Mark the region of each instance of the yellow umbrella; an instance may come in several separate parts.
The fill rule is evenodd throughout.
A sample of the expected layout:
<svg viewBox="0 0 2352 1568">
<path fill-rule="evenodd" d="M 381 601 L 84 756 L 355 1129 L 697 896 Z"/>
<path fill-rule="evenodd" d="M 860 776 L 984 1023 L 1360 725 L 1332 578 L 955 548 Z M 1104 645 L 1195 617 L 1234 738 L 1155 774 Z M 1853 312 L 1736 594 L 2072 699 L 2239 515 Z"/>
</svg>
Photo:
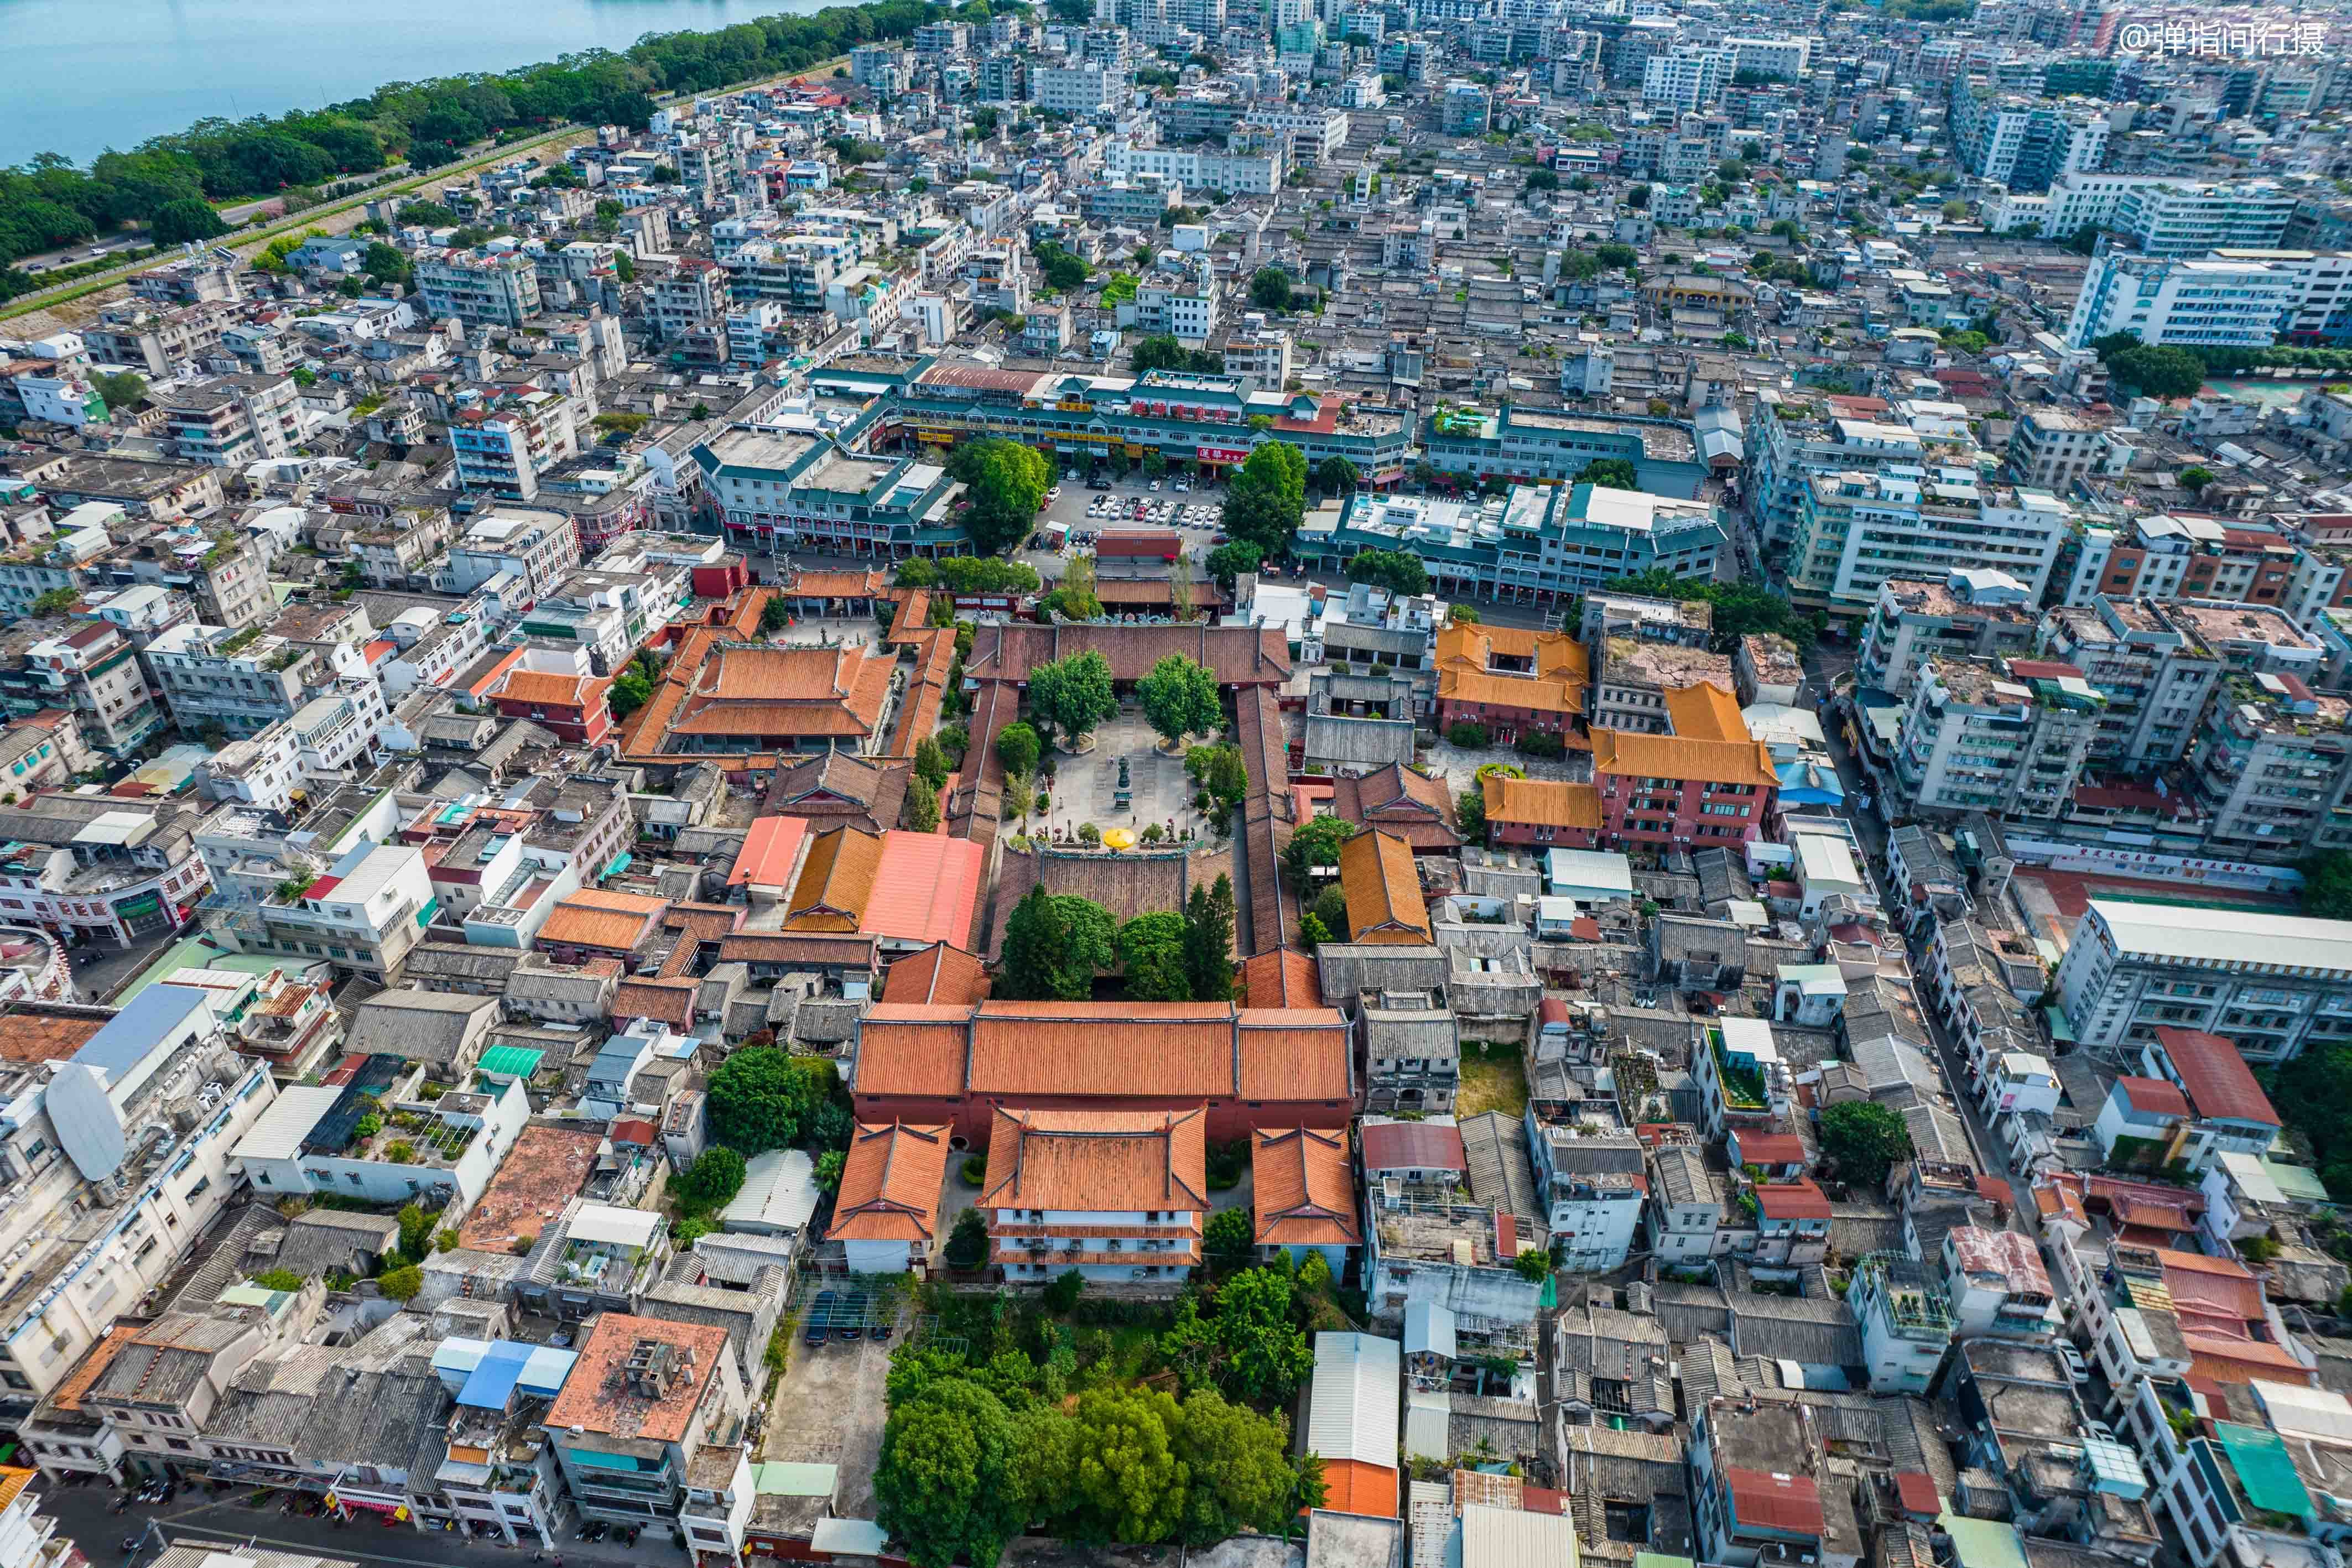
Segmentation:
<svg viewBox="0 0 2352 1568">
<path fill-rule="evenodd" d="M 1137 841 L 1135 833 L 1128 828 L 1115 827 L 1104 832 L 1102 836 L 1103 844 L 1116 851 L 1122 851 L 1134 845 Z"/>
</svg>

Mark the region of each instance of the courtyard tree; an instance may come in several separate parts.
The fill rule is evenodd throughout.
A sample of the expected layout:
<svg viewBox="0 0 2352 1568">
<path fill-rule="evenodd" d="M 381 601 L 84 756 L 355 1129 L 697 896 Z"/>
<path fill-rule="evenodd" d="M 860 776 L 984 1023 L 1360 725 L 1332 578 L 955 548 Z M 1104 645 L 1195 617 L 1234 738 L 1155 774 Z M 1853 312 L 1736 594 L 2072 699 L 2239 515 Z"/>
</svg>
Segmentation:
<svg viewBox="0 0 2352 1568">
<path fill-rule="evenodd" d="M 1165 911 L 1139 915 L 1119 927 L 1117 941 L 1129 998 L 1147 1001 L 1185 1001 L 1193 999 L 1187 963 L 1188 925 L 1183 915 Z"/>
<path fill-rule="evenodd" d="M 680 1181 L 680 1197 L 691 1209 L 706 1212 L 723 1207 L 736 1197 L 746 1180 L 747 1164 L 742 1155 L 726 1145 L 714 1145 L 704 1150 Z"/>
<path fill-rule="evenodd" d="M 1640 486 L 1636 471 L 1632 462 L 1622 458 L 1602 458 L 1588 462 L 1577 475 L 1574 482 L 1625 490 L 1638 490 Z"/>
<path fill-rule="evenodd" d="M 1012 1425 L 1003 1405 L 994 1395 L 966 1378 L 944 1377 L 932 1381 L 918 1396 L 895 1407 L 885 1426 L 875 1484 L 878 1522 L 918 1568 L 948 1568 L 961 1558 L 978 1568 L 993 1568 L 1005 1544 L 1026 1521 L 1014 1517 L 1015 1489 L 1011 1485 Z"/>
<path fill-rule="evenodd" d="M 1118 712 L 1109 663 L 1100 652 L 1087 650 L 1034 668 L 1030 677 L 1029 695 L 1031 708 L 1073 744 Z"/>
<path fill-rule="evenodd" d="M 1910 1156 L 1912 1146 L 1908 1131 L 1900 1115 L 1887 1106 L 1866 1101 L 1836 1104 L 1822 1112 L 1820 1118 L 1821 1145 L 1836 1162 L 1839 1174 L 1850 1186 L 1874 1187 L 1883 1183 L 1891 1166 Z"/>
<path fill-rule="evenodd" d="M 797 1140 L 808 1119 L 830 1092 L 831 1064 L 815 1059 L 799 1060 L 773 1045 L 737 1049 L 710 1074 L 705 1105 L 715 1137 L 740 1154 L 749 1155 L 790 1145 Z"/>
<path fill-rule="evenodd" d="M 1253 276 L 1250 287 L 1251 302 L 1260 309 L 1276 312 L 1286 312 L 1292 306 L 1292 284 L 1289 276 L 1278 267 L 1269 266 L 1259 268 Z"/>
<path fill-rule="evenodd" d="M 1026 723 L 1017 721 L 1007 726 L 997 735 L 995 743 L 998 760 L 1006 774 L 1025 776 L 1034 773 L 1042 750 L 1040 737 L 1034 728 Z"/>
<path fill-rule="evenodd" d="M 1246 541 L 1234 540 L 1212 549 L 1207 556 L 1204 564 L 1209 574 L 1221 589 L 1229 591 L 1233 590 L 1238 576 L 1256 571 L 1264 558 L 1264 552 L 1258 545 Z"/>
<path fill-rule="evenodd" d="M 1172 750 L 1189 734 L 1207 734 L 1218 727 L 1223 717 L 1214 674 L 1198 663 L 1180 653 L 1169 653 L 1159 660 L 1149 674 L 1138 683 L 1137 694 L 1147 720 Z"/>
<path fill-rule="evenodd" d="M 1183 918 L 1182 949 L 1191 1000 L 1224 1001 L 1232 996 L 1232 943 L 1236 904 L 1229 874 L 1222 873 L 1207 887 L 1195 886 L 1188 897 Z"/>
<path fill-rule="evenodd" d="M 1047 894 L 1042 886 L 1034 886 L 1007 916 L 999 976 L 992 994 L 1007 1000 L 1077 1000 L 1090 996 L 1095 974 L 1113 968 L 1118 962 L 1117 934 L 1111 916 L 1099 905 L 1077 896 Z"/>
<path fill-rule="evenodd" d="M 1339 847 L 1357 833 L 1357 825 L 1335 816 L 1318 816 L 1297 829 L 1285 851 L 1286 868 L 1303 888 L 1313 868 L 1338 864 Z"/>
</svg>

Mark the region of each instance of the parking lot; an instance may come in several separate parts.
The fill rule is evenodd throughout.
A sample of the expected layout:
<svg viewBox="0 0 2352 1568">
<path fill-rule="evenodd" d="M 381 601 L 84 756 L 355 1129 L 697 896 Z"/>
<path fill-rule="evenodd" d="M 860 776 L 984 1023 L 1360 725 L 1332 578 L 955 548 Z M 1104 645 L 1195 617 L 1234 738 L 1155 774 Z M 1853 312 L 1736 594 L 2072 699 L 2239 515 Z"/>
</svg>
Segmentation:
<svg viewBox="0 0 2352 1568">
<path fill-rule="evenodd" d="M 907 1304 L 901 1296 L 889 1303 L 896 1326 L 888 1342 L 864 1336 L 853 1341 L 833 1339 L 814 1347 L 801 1342 L 804 1322 L 821 1288 L 803 1285 L 804 1298 L 785 1331 L 793 1333 L 790 1364 L 780 1379 L 767 1419 L 765 1459 L 830 1464 L 839 1467 L 835 1511 L 843 1518 L 871 1519 L 875 1505 L 873 1485 L 886 1414 L 883 1394 L 891 1352 L 906 1333 Z"/>
</svg>

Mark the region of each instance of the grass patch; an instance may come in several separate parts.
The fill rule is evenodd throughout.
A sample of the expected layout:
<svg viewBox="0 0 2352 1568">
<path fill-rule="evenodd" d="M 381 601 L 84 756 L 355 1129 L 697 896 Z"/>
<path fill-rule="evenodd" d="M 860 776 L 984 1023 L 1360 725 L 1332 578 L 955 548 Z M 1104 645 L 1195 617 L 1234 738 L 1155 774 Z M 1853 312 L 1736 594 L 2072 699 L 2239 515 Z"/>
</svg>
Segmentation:
<svg viewBox="0 0 2352 1568">
<path fill-rule="evenodd" d="M 1496 1110 L 1516 1119 L 1525 1114 L 1528 1095 L 1522 1053 L 1516 1046 L 1465 1041 L 1460 1064 L 1460 1086 L 1456 1104 L 1456 1117 L 1467 1117 Z"/>
</svg>

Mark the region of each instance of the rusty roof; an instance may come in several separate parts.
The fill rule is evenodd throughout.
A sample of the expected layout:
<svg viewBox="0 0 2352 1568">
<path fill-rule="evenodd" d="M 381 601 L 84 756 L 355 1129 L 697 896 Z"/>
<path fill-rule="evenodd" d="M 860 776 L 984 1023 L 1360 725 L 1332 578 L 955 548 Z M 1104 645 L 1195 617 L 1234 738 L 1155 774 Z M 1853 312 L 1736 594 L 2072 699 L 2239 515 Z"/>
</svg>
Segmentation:
<svg viewBox="0 0 2352 1568">
<path fill-rule="evenodd" d="M 0 1060 L 32 1064 L 69 1058 L 103 1030 L 112 1015 L 109 1009 L 28 1001 L 17 1003 L 0 1016 Z"/>
<path fill-rule="evenodd" d="M 598 1129 L 535 1123 L 527 1124 L 459 1228 L 460 1246 L 473 1250 L 511 1253 L 518 1244 L 535 1240 L 546 1225 L 560 1217 L 566 1204 L 582 1191 L 596 1160 L 602 1137 Z"/>
<path fill-rule="evenodd" d="M 1208 1209 L 1203 1111 L 1135 1113 L 1113 1111 L 1016 1110 L 995 1108 L 981 1207 L 1083 1212 Z"/>
<path fill-rule="evenodd" d="M 596 1319 L 544 1423 L 551 1430 L 578 1427 L 588 1433 L 656 1443 L 682 1441 L 728 1348 L 728 1331 L 724 1326 L 679 1322 L 608 1312 Z M 667 1396 L 656 1399 L 635 1390 L 625 1369 L 635 1347 L 647 1341 L 668 1345 L 682 1353 L 682 1363 Z"/>
</svg>

